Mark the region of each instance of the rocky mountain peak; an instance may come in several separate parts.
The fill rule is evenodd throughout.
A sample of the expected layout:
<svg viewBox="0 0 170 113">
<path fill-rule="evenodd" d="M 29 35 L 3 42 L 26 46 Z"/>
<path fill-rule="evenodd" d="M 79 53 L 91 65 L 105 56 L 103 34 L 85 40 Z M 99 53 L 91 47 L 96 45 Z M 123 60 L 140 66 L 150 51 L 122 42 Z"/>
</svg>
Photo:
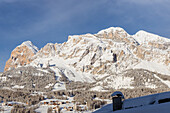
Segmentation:
<svg viewBox="0 0 170 113">
<path fill-rule="evenodd" d="M 38 48 L 37 47 L 33 45 L 31 41 L 26 41 L 24 42 L 20 45 L 15 48 L 11 53 L 11 55 L 9 59 L 6 63 L 4 71 L 6 71 L 10 69 L 15 68 L 19 66 L 23 66 L 28 64 L 33 60 L 33 56 L 38 52 Z"/>
<path fill-rule="evenodd" d="M 97 35 L 99 37 L 107 39 L 119 39 L 128 37 L 129 35 L 123 28 L 117 27 L 111 27 L 106 29 L 105 29 L 98 32 Z"/>
<path fill-rule="evenodd" d="M 37 54 L 37 56 L 43 57 L 43 56 L 47 57 L 54 56 L 57 54 L 58 48 L 58 44 L 48 43 L 42 48 L 41 48 Z"/>
<path fill-rule="evenodd" d="M 141 44 L 148 43 L 146 44 L 151 43 L 157 43 L 162 44 L 170 41 L 170 39 L 165 38 L 158 35 L 153 34 L 145 31 L 143 30 L 141 30 L 137 32 L 133 37 Z"/>
<path fill-rule="evenodd" d="M 23 43 L 14 50 L 19 52 L 12 52 L 10 59 L 7 61 L 7 65 L 5 70 L 11 67 L 16 67 L 26 65 L 32 62 L 31 65 L 36 66 L 40 64 L 44 65 L 58 65 L 56 59 L 61 59 L 64 61 L 59 65 L 69 65 L 65 67 L 71 67 L 78 71 L 93 74 L 106 74 L 118 72 L 134 67 L 138 65 L 139 68 L 142 64 L 143 66 L 143 61 L 151 62 L 160 63 L 168 67 L 170 62 L 169 57 L 169 39 L 164 38 L 144 31 L 139 31 L 134 35 L 130 35 L 123 29 L 119 27 L 111 27 L 100 31 L 96 34 L 73 35 L 68 37 L 68 41 L 61 44 L 57 44 L 49 43 L 39 50 L 29 41 Z M 22 51 L 26 51 L 27 49 L 32 52 L 23 54 L 28 54 L 29 58 L 26 57 L 22 55 Z M 21 60 L 15 60 L 19 58 L 20 59 L 26 59 L 29 61 Z M 34 56 L 34 60 L 30 58 Z M 13 57 L 17 55 L 17 58 Z"/>
<path fill-rule="evenodd" d="M 34 45 L 33 44 L 31 41 L 26 41 L 24 42 L 19 46 L 26 46 L 31 50 L 33 50 L 31 51 L 35 54 L 40 50 Z"/>
<path fill-rule="evenodd" d="M 113 32 L 112 33 L 118 32 L 123 33 L 127 33 L 123 28 L 117 27 L 111 27 L 106 29 L 105 29 L 98 32 L 97 34 L 101 34 Z"/>
</svg>

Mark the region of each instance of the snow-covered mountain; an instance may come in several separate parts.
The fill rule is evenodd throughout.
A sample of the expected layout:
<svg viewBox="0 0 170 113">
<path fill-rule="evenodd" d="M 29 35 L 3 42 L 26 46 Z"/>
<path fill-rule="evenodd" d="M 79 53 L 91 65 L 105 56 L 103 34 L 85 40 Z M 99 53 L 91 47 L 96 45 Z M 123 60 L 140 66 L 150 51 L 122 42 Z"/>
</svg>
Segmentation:
<svg viewBox="0 0 170 113">
<path fill-rule="evenodd" d="M 33 45 L 31 41 L 26 41 L 24 42 L 20 45 L 15 48 L 11 53 L 11 55 L 9 59 L 6 63 L 4 71 L 11 70 L 9 69 L 20 67 L 18 66 L 23 66 L 29 64 L 31 61 L 32 63 L 32 57 L 40 50 L 35 46 Z"/>
<path fill-rule="evenodd" d="M 42 71 L 48 68 L 54 72 L 56 77 L 56 80 L 60 81 L 63 77 L 69 81 L 78 81 L 92 83 L 96 83 L 90 90 L 98 90 L 105 91 L 106 89 L 113 88 L 118 89 L 123 88 L 127 88 L 144 87 L 151 88 L 170 87 L 170 48 L 170 39 L 142 31 L 137 32 L 135 35 L 130 35 L 123 29 L 119 27 L 110 27 L 110 28 L 102 30 L 95 34 L 88 34 L 68 36 L 68 41 L 61 44 L 55 43 L 49 43 L 42 48 L 40 50 L 29 41 L 23 43 L 12 51 L 11 56 L 7 62 L 4 70 L 9 71 L 14 68 L 17 68 L 22 66 L 26 67 L 31 66 L 37 69 Z M 52 85 L 55 86 L 55 84 Z"/>
</svg>

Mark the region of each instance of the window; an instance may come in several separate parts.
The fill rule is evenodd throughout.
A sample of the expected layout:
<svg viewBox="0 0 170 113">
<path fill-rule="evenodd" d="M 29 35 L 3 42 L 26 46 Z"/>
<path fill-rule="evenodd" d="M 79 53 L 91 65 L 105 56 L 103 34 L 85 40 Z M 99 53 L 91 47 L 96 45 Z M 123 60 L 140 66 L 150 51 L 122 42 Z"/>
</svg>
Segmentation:
<svg viewBox="0 0 170 113">
<path fill-rule="evenodd" d="M 170 98 L 164 98 L 166 99 L 162 99 L 158 101 L 159 104 L 163 103 L 170 102 Z"/>
</svg>

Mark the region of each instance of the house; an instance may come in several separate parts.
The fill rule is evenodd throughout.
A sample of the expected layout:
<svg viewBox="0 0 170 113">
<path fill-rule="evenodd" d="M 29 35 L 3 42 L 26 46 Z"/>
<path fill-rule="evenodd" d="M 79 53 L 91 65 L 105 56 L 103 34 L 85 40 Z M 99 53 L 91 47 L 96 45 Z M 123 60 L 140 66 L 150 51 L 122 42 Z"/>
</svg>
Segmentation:
<svg viewBox="0 0 170 113">
<path fill-rule="evenodd" d="M 70 102 L 72 103 L 76 103 L 76 101 L 74 100 L 72 101 Z"/>
<path fill-rule="evenodd" d="M 48 102 L 44 102 L 44 105 L 48 105 L 50 103 Z"/>
<path fill-rule="evenodd" d="M 53 105 L 57 105 L 56 101 L 55 103 L 54 101 Z"/>
<path fill-rule="evenodd" d="M 62 108 L 65 110 L 67 110 L 67 107 Z"/>
<path fill-rule="evenodd" d="M 50 101 L 50 103 L 53 103 L 53 101 Z"/>
<path fill-rule="evenodd" d="M 57 105 L 56 101 L 50 101 L 50 105 Z"/>
<path fill-rule="evenodd" d="M 60 101 L 58 103 L 59 105 L 66 104 L 64 102 Z"/>
<path fill-rule="evenodd" d="M 67 111 L 73 111 L 73 107 L 67 107 Z"/>
<path fill-rule="evenodd" d="M 66 104 L 71 103 L 68 101 L 66 101 Z"/>
<path fill-rule="evenodd" d="M 77 104 L 74 104 L 73 109 L 76 110 L 78 109 Z"/>
<path fill-rule="evenodd" d="M 2 106 L 6 106 L 7 104 L 8 103 L 4 102 L 3 101 Z"/>
<path fill-rule="evenodd" d="M 61 109 L 58 105 L 56 108 L 57 113 L 60 113 Z"/>
<path fill-rule="evenodd" d="M 58 103 L 60 101 L 57 100 L 54 102 Z"/>
<path fill-rule="evenodd" d="M 7 106 L 13 106 L 13 104 L 7 104 Z"/>
<path fill-rule="evenodd" d="M 0 77 L 1 82 L 2 81 L 6 81 L 7 79 L 7 77 Z"/>
</svg>

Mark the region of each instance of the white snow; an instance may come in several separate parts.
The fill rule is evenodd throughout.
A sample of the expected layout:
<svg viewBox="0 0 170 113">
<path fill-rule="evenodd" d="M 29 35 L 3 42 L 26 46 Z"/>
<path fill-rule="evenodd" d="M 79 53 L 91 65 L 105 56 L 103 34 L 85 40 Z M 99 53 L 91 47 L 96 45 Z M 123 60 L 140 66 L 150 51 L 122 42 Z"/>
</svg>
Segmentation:
<svg viewBox="0 0 170 113">
<path fill-rule="evenodd" d="M 170 89 L 170 81 L 168 80 L 164 80 L 159 77 L 155 74 L 154 73 L 154 77 L 158 79 L 163 83 L 169 87 Z"/>
<path fill-rule="evenodd" d="M 161 74 L 170 75 L 170 71 L 167 66 L 164 65 L 160 63 L 155 62 L 151 62 L 142 60 L 140 63 L 133 67 L 133 69 L 145 69 L 151 71 L 156 72 Z"/>
<path fill-rule="evenodd" d="M 50 67 L 55 73 L 56 74 L 56 78 L 61 77 L 61 74 L 64 74 L 67 78 L 68 76 L 69 80 L 76 81 L 94 82 L 94 79 L 91 77 L 94 77 L 90 75 L 92 74 L 85 74 L 79 71 L 76 71 L 75 68 L 72 67 L 68 64 L 71 62 L 67 62 L 69 61 L 62 59 L 64 58 L 60 58 L 56 56 L 57 57 L 41 58 L 36 59 L 29 65 L 37 66 L 35 65 L 39 63 L 37 62 L 41 62 L 41 64 L 47 64 L 49 61 L 49 64 L 55 64 L 55 66 L 54 67 Z"/>
<path fill-rule="evenodd" d="M 23 86 L 16 85 L 11 88 L 14 88 L 23 89 L 25 87 Z"/>
<path fill-rule="evenodd" d="M 107 92 L 109 90 L 103 90 L 105 89 L 101 86 L 96 86 L 92 88 L 91 87 L 90 91 L 96 91 L 103 92 Z"/>
<path fill-rule="evenodd" d="M 126 32 L 123 28 L 117 27 L 112 27 L 105 29 L 98 32 L 97 34 L 101 34 L 113 32 L 113 33 L 117 31 L 119 31 L 123 33 L 127 33 Z"/>
<path fill-rule="evenodd" d="M 59 82 L 61 83 L 56 83 L 54 86 L 53 91 L 66 90 L 66 87 L 64 82 Z"/>
<path fill-rule="evenodd" d="M 42 69 L 38 68 L 40 69 L 36 69 L 38 70 L 46 73 L 49 73 L 48 70 Z"/>
<path fill-rule="evenodd" d="M 0 108 L 4 109 L 5 110 L 0 112 L 1 113 L 11 113 L 11 109 L 14 107 L 11 106 L 4 106 Z"/>
<path fill-rule="evenodd" d="M 158 87 L 154 84 L 152 84 L 148 82 L 146 82 L 145 85 L 145 87 L 153 89 L 157 88 Z"/>
<path fill-rule="evenodd" d="M 159 36 L 151 33 L 146 32 L 146 31 L 141 30 L 139 31 L 134 35 L 132 36 L 141 44 L 142 44 L 150 42 L 150 41 L 159 43 L 164 42 L 170 42 L 170 39 Z"/>
<path fill-rule="evenodd" d="M 165 42 L 170 42 L 170 39 L 159 36 L 151 33 L 146 32 L 146 31 L 141 30 L 139 31 L 134 35 L 133 36 L 140 44 L 147 43 L 151 41 L 154 42 L 154 41 L 158 43 Z"/>
<path fill-rule="evenodd" d="M 106 87 L 114 88 L 115 89 L 128 88 L 132 89 L 135 87 L 131 86 L 131 85 L 133 81 L 133 78 L 129 77 L 126 77 L 119 75 L 115 76 L 111 76 L 104 80 L 103 82 L 108 84 L 107 85 Z"/>
<path fill-rule="evenodd" d="M 135 88 L 131 86 L 131 85 L 133 78 L 128 77 L 124 77 L 120 76 L 118 77 L 116 77 L 116 78 L 113 83 L 113 84 L 115 88 L 115 89 L 126 88 Z"/>
<path fill-rule="evenodd" d="M 1 82 L 6 81 L 7 77 L 0 77 L 0 80 L 3 81 Z"/>
<path fill-rule="evenodd" d="M 39 108 L 35 110 L 36 112 L 41 113 L 47 113 L 47 111 L 49 107 L 47 106 L 40 106 Z"/>
<path fill-rule="evenodd" d="M 55 84 L 51 83 L 46 86 L 44 87 L 47 88 L 48 88 L 54 85 Z"/>
<path fill-rule="evenodd" d="M 113 112 L 112 108 L 112 104 L 109 104 L 94 112 L 92 113 L 169 113 L 169 110 L 170 102 L 167 103 L 159 104 L 147 106 L 140 107 L 131 109 L 121 110 L 115 111 Z"/>
<path fill-rule="evenodd" d="M 26 45 L 24 46 L 26 46 L 30 49 L 31 49 L 34 54 L 35 54 L 40 50 L 34 45 L 33 45 L 31 41 L 27 41 L 23 42 L 20 46 Z"/>
<path fill-rule="evenodd" d="M 4 110 L 5 111 L 0 111 L 0 113 L 11 113 L 11 108 L 12 110 L 13 106 L 2 106 L 2 103 L 0 103 L 0 108 Z M 13 101 L 7 102 L 9 104 L 21 104 L 25 105 L 25 103 Z"/>
</svg>

